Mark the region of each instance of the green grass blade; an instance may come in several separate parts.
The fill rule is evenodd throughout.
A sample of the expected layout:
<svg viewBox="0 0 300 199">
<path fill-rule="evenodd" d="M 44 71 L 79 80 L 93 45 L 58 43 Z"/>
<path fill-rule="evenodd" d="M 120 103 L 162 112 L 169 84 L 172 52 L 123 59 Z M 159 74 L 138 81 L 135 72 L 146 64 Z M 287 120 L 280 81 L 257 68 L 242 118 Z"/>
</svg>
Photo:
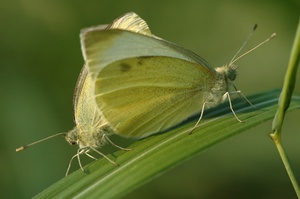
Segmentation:
<svg viewBox="0 0 300 199">
<path fill-rule="evenodd" d="M 108 156 L 116 161 L 120 166 L 116 167 L 103 158 L 100 159 L 86 166 L 86 174 L 80 170 L 76 171 L 53 185 L 35 197 L 40 198 L 120 198 L 140 186 L 186 160 L 193 157 L 202 151 L 232 136 L 245 131 L 250 128 L 273 118 L 277 108 L 277 103 L 279 94 L 278 90 L 252 96 L 248 98 L 257 108 L 251 106 L 243 100 L 239 99 L 233 101 L 234 109 L 241 120 L 246 121 L 243 123 L 239 123 L 229 110 L 228 103 L 224 103 L 216 108 L 206 111 L 199 127 L 190 135 L 186 134 L 194 125 L 199 116 L 194 117 L 184 124 L 167 132 L 134 142 L 129 148 L 135 148 L 131 151 L 118 151 Z M 293 97 L 289 110 L 300 108 L 300 97 Z"/>
</svg>

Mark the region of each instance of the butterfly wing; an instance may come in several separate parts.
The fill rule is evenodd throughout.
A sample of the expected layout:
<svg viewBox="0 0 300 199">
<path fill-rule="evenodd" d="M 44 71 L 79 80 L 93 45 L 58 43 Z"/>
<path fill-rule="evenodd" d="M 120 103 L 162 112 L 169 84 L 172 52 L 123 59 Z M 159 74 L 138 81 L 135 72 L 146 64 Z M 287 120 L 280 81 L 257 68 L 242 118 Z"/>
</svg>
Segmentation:
<svg viewBox="0 0 300 199">
<path fill-rule="evenodd" d="M 88 70 L 86 66 L 83 66 L 82 70 L 78 78 L 74 94 L 74 114 L 76 126 L 81 133 L 90 134 L 90 138 L 94 132 L 98 131 L 101 127 L 107 125 L 107 121 L 102 115 L 98 108 L 97 104 L 95 103 L 94 92 L 94 85 L 89 74 L 88 75 Z"/>
<path fill-rule="evenodd" d="M 131 16 L 135 13 L 129 13 L 118 19 L 104 29 L 102 25 L 98 28 L 85 29 L 81 34 L 81 41 L 84 58 L 89 69 L 89 73 L 95 84 L 95 99 L 100 111 L 118 134 L 131 137 L 144 137 L 159 131 L 172 127 L 200 110 L 206 97 L 216 78 L 216 71 L 203 59 L 194 53 L 188 50 L 153 35 L 144 21 L 137 16 Z"/>
</svg>

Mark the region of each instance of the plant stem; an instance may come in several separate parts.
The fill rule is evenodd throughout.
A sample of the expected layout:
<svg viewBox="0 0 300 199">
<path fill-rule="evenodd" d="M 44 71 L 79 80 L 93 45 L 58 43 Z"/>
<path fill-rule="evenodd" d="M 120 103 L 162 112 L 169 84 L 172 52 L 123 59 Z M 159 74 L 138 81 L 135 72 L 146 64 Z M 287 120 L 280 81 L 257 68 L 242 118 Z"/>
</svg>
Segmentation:
<svg viewBox="0 0 300 199">
<path fill-rule="evenodd" d="M 284 149 L 281 143 L 282 143 L 281 141 L 280 134 L 271 134 L 271 137 L 273 140 L 277 149 L 282 160 L 286 170 L 288 174 L 292 184 L 294 188 L 298 198 L 300 198 L 300 188 L 299 184 L 297 180 L 297 178 L 291 166 L 290 162 Z"/>
<path fill-rule="evenodd" d="M 278 103 L 279 107 L 278 108 L 272 124 L 272 132 L 269 134 L 274 142 L 277 149 L 285 167 L 294 188 L 298 198 L 300 199 L 300 187 L 294 172 L 291 166 L 287 156 L 283 147 L 281 143 L 281 132 L 285 113 L 288 108 L 289 107 L 293 92 L 295 86 L 297 70 L 299 65 L 300 55 L 300 18 L 299 21 L 293 46 L 287 71 L 285 77 L 283 88 Z"/>
</svg>

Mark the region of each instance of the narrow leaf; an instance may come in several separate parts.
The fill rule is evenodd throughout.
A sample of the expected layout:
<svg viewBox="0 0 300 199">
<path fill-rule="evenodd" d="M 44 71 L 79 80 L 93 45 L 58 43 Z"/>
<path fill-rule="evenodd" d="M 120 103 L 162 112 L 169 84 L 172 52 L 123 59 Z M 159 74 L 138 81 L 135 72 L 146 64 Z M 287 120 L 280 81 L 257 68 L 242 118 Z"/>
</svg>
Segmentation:
<svg viewBox="0 0 300 199">
<path fill-rule="evenodd" d="M 200 122 L 200 126 L 190 135 L 188 133 L 198 119 L 199 115 L 191 118 L 183 124 L 166 132 L 159 134 L 134 142 L 129 148 L 135 148 L 131 151 L 117 151 L 107 156 L 115 161 L 120 165 L 116 167 L 103 158 L 101 158 L 85 167 L 86 173 L 78 170 L 53 185 L 36 196 L 38 198 L 51 198 L 55 197 L 60 198 L 120 198 L 145 183 L 164 173 L 173 167 L 198 154 L 203 150 L 216 144 L 232 136 L 245 131 L 250 128 L 273 118 L 276 111 L 279 91 L 273 91 L 265 93 L 259 94 L 249 97 L 249 99 L 256 107 L 251 106 L 242 99 L 233 100 L 234 109 L 239 119 L 243 120 L 243 123 L 238 122 L 229 109 L 228 101 L 213 109 L 205 111 L 203 120 Z M 290 110 L 300 108 L 300 97 L 294 97 L 291 102 Z"/>
</svg>

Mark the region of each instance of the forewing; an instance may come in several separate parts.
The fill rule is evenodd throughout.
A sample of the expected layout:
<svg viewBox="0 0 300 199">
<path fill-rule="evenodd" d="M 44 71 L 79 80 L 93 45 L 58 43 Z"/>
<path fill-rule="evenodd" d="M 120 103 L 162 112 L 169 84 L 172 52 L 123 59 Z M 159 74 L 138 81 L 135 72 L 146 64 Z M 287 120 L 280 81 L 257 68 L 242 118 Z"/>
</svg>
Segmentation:
<svg viewBox="0 0 300 199">
<path fill-rule="evenodd" d="M 81 43 L 83 55 L 93 80 L 100 71 L 108 65 L 116 61 L 129 58 L 145 56 L 165 56 L 177 58 L 189 61 L 190 62 L 199 64 L 205 67 L 213 73 L 216 73 L 214 69 L 208 65 L 206 61 L 199 56 L 192 52 L 167 41 L 158 38 L 153 36 L 145 35 L 125 30 L 115 29 L 97 29 L 90 31 L 86 31 L 81 34 Z"/>
</svg>

